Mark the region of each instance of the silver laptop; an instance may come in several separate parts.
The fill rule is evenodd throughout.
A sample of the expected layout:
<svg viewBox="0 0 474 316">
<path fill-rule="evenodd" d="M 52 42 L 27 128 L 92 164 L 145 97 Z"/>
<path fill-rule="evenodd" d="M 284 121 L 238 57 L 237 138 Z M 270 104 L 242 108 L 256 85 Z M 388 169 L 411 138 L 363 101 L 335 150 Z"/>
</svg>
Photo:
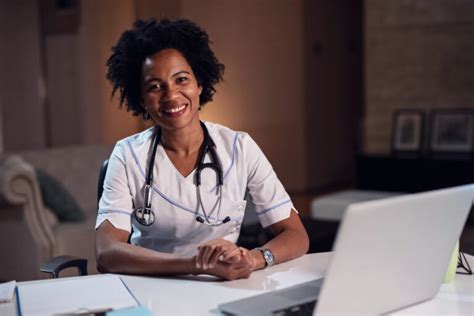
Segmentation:
<svg viewBox="0 0 474 316">
<path fill-rule="evenodd" d="M 459 238 L 472 205 L 474 194 L 474 184 L 353 204 L 346 211 L 336 241 L 333 255 L 325 279 L 316 280 L 281 290 L 271 292 L 220 305 L 218 309 L 227 314 L 248 315 L 273 315 L 302 314 L 306 311 L 310 315 L 315 311 L 317 315 L 338 314 L 342 315 L 349 314 L 377 315 L 391 312 L 433 298 L 437 293 L 442 282 L 456 242 Z"/>
</svg>

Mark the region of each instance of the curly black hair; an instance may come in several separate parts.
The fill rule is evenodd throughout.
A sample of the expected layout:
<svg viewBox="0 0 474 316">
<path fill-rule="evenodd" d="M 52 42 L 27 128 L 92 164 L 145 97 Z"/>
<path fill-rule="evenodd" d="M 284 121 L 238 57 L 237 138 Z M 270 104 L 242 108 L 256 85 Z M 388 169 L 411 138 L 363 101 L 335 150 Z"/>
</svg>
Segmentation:
<svg viewBox="0 0 474 316">
<path fill-rule="evenodd" d="M 164 49 L 171 48 L 178 50 L 185 58 L 190 65 L 202 89 L 200 96 L 200 106 L 212 100 L 215 90 L 214 85 L 221 81 L 225 66 L 219 62 L 210 47 L 210 42 L 208 34 L 193 22 L 185 19 L 173 21 L 165 18 L 160 20 L 153 18 L 146 21 L 138 20 L 134 23 L 133 29 L 124 32 L 117 43 L 112 49 L 112 54 L 107 62 L 107 78 L 113 86 L 112 97 L 116 94 L 116 90 L 120 90 L 120 108 L 125 102 L 127 111 L 133 111 L 133 115 L 145 114 L 145 110 L 140 102 L 141 90 L 140 86 L 142 65 L 146 58 Z"/>
</svg>

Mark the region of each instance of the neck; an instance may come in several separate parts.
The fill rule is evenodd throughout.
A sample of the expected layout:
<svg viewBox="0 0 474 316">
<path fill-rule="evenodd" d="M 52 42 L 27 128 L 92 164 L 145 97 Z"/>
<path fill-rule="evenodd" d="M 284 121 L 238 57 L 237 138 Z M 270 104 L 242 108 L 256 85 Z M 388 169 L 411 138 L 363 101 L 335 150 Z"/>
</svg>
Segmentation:
<svg viewBox="0 0 474 316">
<path fill-rule="evenodd" d="M 187 156 L 194 153 L 199 150 L 203 142 L 204 138 L 204 133 L 201 126 L 199 121 L 197 121 L 197 124 L 184 128 L 176 130 L 166 130 L 162 129 L 162 133 L 161 140 L 163 146 L 165 150 L 170 151 L 180 156 Z"/>
</svg>

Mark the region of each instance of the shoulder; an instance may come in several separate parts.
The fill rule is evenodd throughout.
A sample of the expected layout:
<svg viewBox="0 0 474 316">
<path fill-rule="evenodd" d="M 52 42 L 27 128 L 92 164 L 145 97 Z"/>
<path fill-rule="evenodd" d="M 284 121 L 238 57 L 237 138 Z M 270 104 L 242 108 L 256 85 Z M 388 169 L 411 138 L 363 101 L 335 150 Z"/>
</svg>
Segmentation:
<svg viewBox="0 0 474 316">
<path fill-rule="evenodd" d="M 144 148 L 148 148 L 152 138 L 155 126 L 153 126 L 143 131 L 132 135 L 131 135 L 118 141 L 115 146 L 114 151 L 118 154 L 124 155 L 127 153 L 131 153 L 140 152 Z"/>
<path fill-rule="evenodd" d="M 230 145 L 233 147 L 237 146 L 237 147 L 241 148 L 246 146 L 250 143 L 255 143 L 251 137 L 247 132 L 241 131 L 237 131 L 223 125 L 216 123 L 205 121 L 205 124 L 209 131 L 209 133 L 215 142 L 221 142 L 225 145 Z"/>
<path fill-rule="evenodd" d="M 221 157 L 225 155 L 233 161 L 247 165 L 252 166 L 260 160 L 266 160 L 265 156 L 260 148 L 250 135 L 246 132 L 233 130 L 220 124 L 205 122 L 205 123 L 210 135 L 216 144 L 217 150 Z"/>
</svg>

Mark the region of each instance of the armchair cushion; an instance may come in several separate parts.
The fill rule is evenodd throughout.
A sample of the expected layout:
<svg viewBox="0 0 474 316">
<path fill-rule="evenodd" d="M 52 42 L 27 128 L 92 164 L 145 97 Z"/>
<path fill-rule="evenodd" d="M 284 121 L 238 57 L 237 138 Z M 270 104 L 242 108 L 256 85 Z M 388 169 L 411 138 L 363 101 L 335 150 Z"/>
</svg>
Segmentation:
<svg viewBox="0 0 474 316">
<path fill-rule="evenodd" d="M 73 222 L 85 220 L 85 216 L 78 203 L 74 197 L 69 192 L 60 182 L 59 180 L 40 169 L 36 168 L 35 170 L 38 182 L 40 186 L 41 193 L 44 204 L 55 214 L 59 221 L 64 222 Z"/>
</svg>

